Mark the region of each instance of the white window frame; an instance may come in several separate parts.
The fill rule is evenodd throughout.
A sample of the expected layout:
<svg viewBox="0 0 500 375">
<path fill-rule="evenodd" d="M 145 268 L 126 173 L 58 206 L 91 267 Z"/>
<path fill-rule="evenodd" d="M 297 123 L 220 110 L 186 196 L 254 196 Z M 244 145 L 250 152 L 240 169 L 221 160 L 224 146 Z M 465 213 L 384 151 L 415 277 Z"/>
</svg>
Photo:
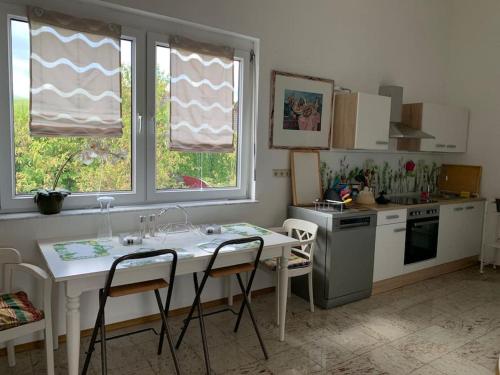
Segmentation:
<svg viewBox="0 0 500 375">
<path fill-rule="evenodd" d="M 235 187 L 229 187 L 198 189 L 172 189 L 158 190 L 156 186 L 156 136 L 155 115 L 156 105 L 155 101 L 156 83 L 156 45 L 168 47 L 169 36 L 165 34 L 154 33 L 150 32 L 147 36 L 147 101 L 148 105 L 147 116 L 147 200 L 154 202 L 178 202 L 208 200 L 233 199 L 241 199 L 248 198 L 250 194 L 250 182 L 253 163 L 252 151 L 253 135 L 251 123 L 252 97 L 252 64 L 250 60 L 250 51 L 235 50 L 235 58 L 240 62 L 238 130 L 237 159 L 237 178 Z"/>
<path fill-rule="evenodd" d="M 241 45 L 248 46 L 249 41 L 234 34 L 225 34 L 218 30 L 152 15 L 148 16 L 130 13 L 95 5 L 85 7 L 85 16 L 102 19 L 103 8 L 110 22 L 135 24 L 135 28 L 122 26 L 123 38 L 133 40 L 132 55 L 132 75 L 133 79 L 132 102 L 132 191 L 122 192 L 114 192 L 74 193 L 65 199 L 63 209 L 97 208 L 96 197 L 103 194 L 115 197 L 115 205 L 153 204 L 163 202 L 168 203 L 196 201 L 252 199 L 254 194 L 255 138 L 255 102 L 256 98 L 255 69 L 250 50 L 237 49 Z M 204 40 L 207 30 L 213 42 L 214 34 L 217 43 L 236 46 L 236 57 L 241 61 L 238 143 L 238 170 L 237 187 L 200 189 L 185 189 L 157 191 L 155 185 L 155 128 L 154 124 L 155 104 L 155 46 L 157 42 L 168 45 L 168 32 L 178 29 L 182 33 L 186 29 L 190 37 Z M 11 212 L 36 211 L 31 195 L 15 195 L 15 179 L 12 94 L 11 43 L 10 20 L 15 19 L 26 21 L 26 6 L 7 4 L 0 1 L 0 56 L 8 56 L 0 59 L 0 82 L 8 79 L 9 85 L 0 85 L 0 213 Z M 79 14 L 77 9 L 68 5 L 62 12 Z M 54 1 L 53 9 L 58 10 L 58 3 Z"/>
</svg>

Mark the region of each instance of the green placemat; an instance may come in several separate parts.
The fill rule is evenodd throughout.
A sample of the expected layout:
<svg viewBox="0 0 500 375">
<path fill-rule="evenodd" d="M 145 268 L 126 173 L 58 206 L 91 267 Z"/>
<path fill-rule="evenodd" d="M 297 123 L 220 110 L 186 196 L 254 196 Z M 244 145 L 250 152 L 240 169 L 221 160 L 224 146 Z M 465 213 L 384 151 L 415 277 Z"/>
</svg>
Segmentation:
<svg viewBox="0 0 500 375">
<path fill-rule="evenodd" d="M 222 233 L 227 233 L 236 234 L 247 237 L 252 236 L 264 236 L 272 234 L 272 232 L 266 229 L 246 223 L 237 223 L 235 224 L 230 224 L 222 225 Z"/>
<path fill-rule="evenodd" d="M 85 240 L 83 241 L 76 241 L 63 243 L 53 244 L 54 249 L 58 254 L 60 258 L 64 261 L 68 261 L 84 259 L 88 259 L 102 257 L 110 255 L 109 251 L 112 247 L 111 245 L 107 245 L 99 242 L 95 240 Z"/>
</svg>

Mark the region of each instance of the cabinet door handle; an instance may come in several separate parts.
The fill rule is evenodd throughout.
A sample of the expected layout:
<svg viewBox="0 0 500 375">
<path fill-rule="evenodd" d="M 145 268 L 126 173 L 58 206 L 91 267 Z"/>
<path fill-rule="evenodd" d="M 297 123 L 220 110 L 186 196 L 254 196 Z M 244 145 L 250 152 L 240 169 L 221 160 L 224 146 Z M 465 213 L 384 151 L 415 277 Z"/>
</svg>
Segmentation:
<svg viewBox="0 0 500 375">
<path fill-rule="evenodd" d="M 458 147 L 454 144 L 450 144 L 445 146 L 448 148 L 454 148 Z"/>
<path fill-rule="evenodd" d="M 376 140 L 378 141 L 374 142 L 378 145 L 386 145 L 390 142 L 386 141 Z"/>
<path fill-rule="evenodd" d="M 436 144 L 435 147 L 438 148 L 443 148 L 447 145 L 443 144 Z"/>
<path fill-rule="evenodd" d="M 465 208 L 461 207 L 456 207 L 455 206 L 454 211 L 461 211 Z"/>
<path fill-rule="evenodd" d="M 395 228 L 394 231 L 396 233 L 406 231 L 406 227 L 401 227 L 403 228 Z"/>
<path fill-rule="evenodd" d="M 390 220 L 391 219 L 396 219 L 400 217 L 399 215 L 388 215 L 387 214 L 386 219 Z"/>
<path fill-rule="evenodd" d="M 467 205 L 466 210 L 469 210 L 474 209 L 474 206 L 468 206 Z"/>
</svg>

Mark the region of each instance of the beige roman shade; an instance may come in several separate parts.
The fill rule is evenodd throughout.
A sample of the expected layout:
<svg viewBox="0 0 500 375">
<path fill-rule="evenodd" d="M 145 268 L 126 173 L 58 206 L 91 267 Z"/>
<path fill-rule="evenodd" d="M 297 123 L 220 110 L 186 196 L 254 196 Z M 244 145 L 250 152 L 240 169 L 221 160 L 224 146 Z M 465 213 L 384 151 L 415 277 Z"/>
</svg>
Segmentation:
<svg viewBox="0 0 500 375">
<path fill-rule="evenodd" d="M 87 19 L 82 19 L 34 7 L 28 7 L 31 42 L 31 54 L 30 131 L 32 136 L 90 136 L 109 137 L 122 135 L 121 98 L 120 26 Z"/>
<path fill-rule="evenodd" d="M 170 149 L 180 151 L 207 152 L 230 152 L 234 151 L 233 138 L 234 133 L 233 114 L 233 93 L 234 49 L 231 48 L 196 42 L 185 38 L 175 36 L 170 39 L 171 73 Z"/>
</svg>

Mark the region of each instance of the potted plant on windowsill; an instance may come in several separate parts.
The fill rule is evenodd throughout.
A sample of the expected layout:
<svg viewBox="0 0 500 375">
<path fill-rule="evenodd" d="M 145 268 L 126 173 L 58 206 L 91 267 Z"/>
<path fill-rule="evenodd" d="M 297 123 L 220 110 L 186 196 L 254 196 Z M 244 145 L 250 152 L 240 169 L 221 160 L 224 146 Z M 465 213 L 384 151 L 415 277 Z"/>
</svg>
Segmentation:
<svg viewBox="0 0 500 375">
<path fill-rule="evenodd" d="M 34 201 L 36 204 L 40 213 L 46 215 L 56 214 L 60 212 L 62 208 L 64 199 L 72 193 L 65 189 L 61 189 L 57 188 L 61 176 L 68 164 L 78 156 L 80 157 L 83 164 L 89 165 L 97 158 L 107 159 L 110 157 L 114 160 L 119 160 L 124 158 L 123 153 L 114 153 L 105 147 L 97 143 L 93 143 L 89 146 L 78 150 L 70 154 L 57 170 L 51 189 L 37 189 L 33 191 L 34 195 Z"/>
</svg>

